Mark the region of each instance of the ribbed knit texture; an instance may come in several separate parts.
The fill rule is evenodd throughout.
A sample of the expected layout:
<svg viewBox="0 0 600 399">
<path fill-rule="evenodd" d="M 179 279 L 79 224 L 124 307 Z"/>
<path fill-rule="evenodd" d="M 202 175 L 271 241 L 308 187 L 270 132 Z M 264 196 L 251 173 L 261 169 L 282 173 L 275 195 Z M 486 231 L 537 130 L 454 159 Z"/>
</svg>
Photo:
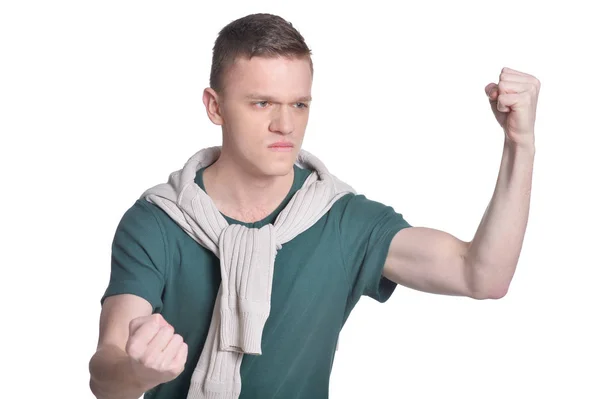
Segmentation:
<svg viewBox="0 0 600 399">
<path fill-rule="evenodd" d="M 313 155 L 304 150 L 300 151 L 296 164 L 313 171 L 273 223 L 258 229 L 237 224 L 229 225 L 210 198 L 194 181 L 197 171 L 212 164 L 220 156 L 220 147 L 211 147 L 199 151 L 188 160 L 182 169 L 171 174 L 167 183 L 160 184 L 144 192 L 140 197 L 162 208 L 181 228 L 197 242 L 219 257 L 222 281 L 217 296 L 207 338 L 192 377 L 187 399 L 237 399 L 241 391 L 240 368 L 243 354 L 260 355 L 263 328 L 269 316 L 274 264 L 277 251 L 287 242 L 309 228 L 321 218 L 339 198 L 354 191 L 351 187 L 330 174 L 323 164 Z"/>
</svg>

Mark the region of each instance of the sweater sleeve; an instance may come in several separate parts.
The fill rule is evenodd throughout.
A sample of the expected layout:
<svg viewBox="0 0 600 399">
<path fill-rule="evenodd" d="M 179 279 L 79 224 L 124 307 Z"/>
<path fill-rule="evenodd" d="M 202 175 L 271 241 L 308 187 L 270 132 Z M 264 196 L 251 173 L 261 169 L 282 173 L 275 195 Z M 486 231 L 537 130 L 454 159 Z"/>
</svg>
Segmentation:
<svg viewBox="0 0 600 399">
<path fill-rule="evenodd" d="M 397 285 L 382 275 L 385 262 L 391 242 L 396 233 L 403 229 L 411 226 L 404 218 L 391 207 L 372 200 L 367 199 L 364 195 L 352 195 L 347 198 L 340 220 L 340 231 L 341 247 L 351 286 L 351 307 L 364 295 L 368 296 L 382 303 L 390 298 Z"/>
<path fill-rule="evenodd" d="M 162 294 L 165 284 L 167 257 L 166 243 L 164 235 L 164 230 L 154 212 L 151 208 L 153 205 L 138 199 L 125 213 L 117 227 L 112 244 L 110 277 L 108 285 L 101 299 L 102 304 L 107 297 L 119 294 L 132 294 L 145 299 L 151 304 L 154 312 L 159 312 L 162 308 Z"/>
</svg>

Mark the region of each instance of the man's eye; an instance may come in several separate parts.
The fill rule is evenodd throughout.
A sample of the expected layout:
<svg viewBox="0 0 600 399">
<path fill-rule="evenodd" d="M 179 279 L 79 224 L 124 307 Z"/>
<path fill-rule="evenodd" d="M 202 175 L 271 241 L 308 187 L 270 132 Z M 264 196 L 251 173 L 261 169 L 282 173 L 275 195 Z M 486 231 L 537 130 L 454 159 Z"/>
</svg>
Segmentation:
<svg viewBox="0 0 600 399">
<path fill-rule="evenodd" d="M 297 104 L 296 102 L 296 107 L 299 108 L 306 108 L 308 107 L 307 104 L 299 102 Z"/>
<path fill-rule="evenodd" d="M 262 101 L 254 103 L 259 106 L 261 108 L 263 108 L 267 106 L 268 105 L 268 101 Z"/>
</svg>

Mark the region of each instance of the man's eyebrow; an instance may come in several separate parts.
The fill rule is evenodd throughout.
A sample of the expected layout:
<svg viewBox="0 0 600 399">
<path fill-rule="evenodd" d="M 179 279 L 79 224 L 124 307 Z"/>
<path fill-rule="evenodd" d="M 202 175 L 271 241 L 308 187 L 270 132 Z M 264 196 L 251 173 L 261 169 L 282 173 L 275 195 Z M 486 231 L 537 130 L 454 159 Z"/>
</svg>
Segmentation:
<svg viewBox="0 0 600 399">
<path fill-rule="evenodd" d="M 297 99 L 298 102 L 308 102 L 312 101 L 312 97 L 310 95 L 308 96 L 304 96 Z"/>
<path fill-rule="evenodd" d="M 267 95 L 262 95 L 258 93 L 253 93 L 246 96 L 246 99 L 254 100 L 258 100 L 274 102 L 279 102 L 276 99 L 271 96 Z M 296 99 L 295 102 L 308 102 L 312 101 L 312 98 L 309 94 L 308 96 L 303 96 Z"/>
</svg>

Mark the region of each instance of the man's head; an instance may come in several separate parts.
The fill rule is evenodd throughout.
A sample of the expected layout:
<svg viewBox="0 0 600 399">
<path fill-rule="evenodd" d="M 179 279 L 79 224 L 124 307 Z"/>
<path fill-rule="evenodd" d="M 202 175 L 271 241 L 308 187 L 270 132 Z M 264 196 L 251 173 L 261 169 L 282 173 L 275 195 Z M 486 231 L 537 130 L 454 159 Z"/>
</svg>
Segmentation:
<svg viewBox="0 0 600 399">
<path fill-rule="evenodd" d="M 313 71 L 311 52 L 300 33 L 289 23 L 280 17 L 268 14 L 254 14 L 233 21 L 221 30 L 213 48 L 213 57 L 209 88 L 205 89 L 203 100 L 212 123 L 223 126 L 223 156 L 254 174 L 269 176 L 285 175 L 290 171 L 301 147 L 308 120 Z M 273 148 L 272 145 L 283 142 L 293 145 L 291 149 Z"/>
</svg>

